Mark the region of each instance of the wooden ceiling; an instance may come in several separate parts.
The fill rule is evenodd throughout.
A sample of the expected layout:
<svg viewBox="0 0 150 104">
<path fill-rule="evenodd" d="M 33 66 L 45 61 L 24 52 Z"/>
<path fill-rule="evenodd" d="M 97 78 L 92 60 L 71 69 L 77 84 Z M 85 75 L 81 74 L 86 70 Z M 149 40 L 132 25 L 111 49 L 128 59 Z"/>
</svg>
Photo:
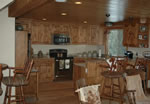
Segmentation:
<svg viewBox="0 0 150 104">
<path fill-rule="evenodd" d="M 150 0 L 68 0 L 68 1 L 64 3 L 60 3 L 56 2 L 53 0 L 16 0 L 16 2 L 10 6 L 9 11 L 9 15 L 14 17 L 21 18 L 26 18 L 42 20 L 44 18 L 45 18 L 49 21 L 55 21 L 72 22 L 76 22 L 83 23 L 81 22 L 86 21 L 90 24 L 100 24 L 105 22 L 106 21 L 114 22 L 118 22 L 130 17 L 137 18 L 149 18 L 150 16 Z M 77 5 L 73 3 L 76 1 L 81 1 L 82 3 L 81 5 Z M 62 16 L 61 13 L 64 12 L 68 14 L 66 16 Z M 106 14 L 110 14 L 109 18 L 108 16 L 107 18 Z"/>
</svg>

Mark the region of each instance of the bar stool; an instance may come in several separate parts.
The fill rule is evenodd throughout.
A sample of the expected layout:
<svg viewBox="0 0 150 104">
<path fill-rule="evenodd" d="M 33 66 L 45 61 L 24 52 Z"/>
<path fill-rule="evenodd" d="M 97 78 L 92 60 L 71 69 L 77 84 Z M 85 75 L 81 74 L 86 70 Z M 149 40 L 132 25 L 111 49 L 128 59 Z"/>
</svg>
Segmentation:
<svg viewBox="0 0 150 104">
<path fill-rule="evenodd" d="M 116 58 L 112 57 L 114 58 L 112 58 L 108 61 L 111 63 L 109 67 L 109 70 L 107 71 L 102 72 L 101 74 L 104 78 L 103 88 L 101 96 L 103 97 L 101 98 L 108 99 L 109 99 L 109 103 L 111 104 L 111 100 L 115 100 L 120 102 L 120 104 L 122 104 L 124 102 L 123 95 L 124 95 L 122 91 L 121 90 L 121 78 L 123 78 L 123 72 L 119 72 L 117 68 L 118 68 L 118 66 L 121 68 L 118 64 Z M 108 80 L 110 80 L 109 86 L 108 84 L 106 84 L 106 82 L 108 83 Z M 110 92 L 107 91 L 109 90 Z"/>
</svg>

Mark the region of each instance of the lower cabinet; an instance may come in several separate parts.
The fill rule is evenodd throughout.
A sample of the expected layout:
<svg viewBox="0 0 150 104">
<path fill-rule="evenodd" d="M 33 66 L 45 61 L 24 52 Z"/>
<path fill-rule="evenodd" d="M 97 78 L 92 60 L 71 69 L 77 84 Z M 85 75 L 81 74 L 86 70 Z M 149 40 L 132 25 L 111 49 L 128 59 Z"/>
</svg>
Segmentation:
<svg viewBox="0 0 150 104">
<path fill-rule="evenodd" d="M 39 77 L 39 83 L 44 82 L 48 82 L 53 81 L 54 77 L 54 59 L 52 58 L 35 58 L 34 61 L 34 68 L 38 70 L 39 72 L 38 71 Z"/>
</svg>

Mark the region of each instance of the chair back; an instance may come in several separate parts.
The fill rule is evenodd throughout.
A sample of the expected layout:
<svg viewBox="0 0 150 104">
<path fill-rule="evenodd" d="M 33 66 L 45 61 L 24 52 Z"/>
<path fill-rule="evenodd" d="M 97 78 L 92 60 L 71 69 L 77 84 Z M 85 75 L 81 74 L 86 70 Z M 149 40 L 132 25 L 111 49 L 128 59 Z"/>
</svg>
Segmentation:
<svg viewBox="0 0 150 104">
<path fill-rule="evenodd" d="M 111 72 L 116 71 L 120 71 L 124 69 L 125 69 L 127 62 L 128 61 L 127 58 L 123 57 L 113 57 L 108 60 L 107 61 L 108 65 L 109 63 L 110 69 L 109 69 Z"/>
<path fill-rule="evenodd" d="M 147 65 L 147 60 L 144 58 L 138 58 L 137 56 L 135 64 L 135 69 L 143 69 L 141 70 L 146 71 Z"/>
<path fill-rule="evenodd" d="M 84 78 L 82 78 L 76 81 L 76 88 L 78 89 L 86 86 L 86 83 Z"/>
<path fill-rule="evenodd" d="M 140 99 L 144 99 L 142 98 L 146 99 L 146 97 L 143 91 L 142 85 L 142 81 L 140 76 L 138 73 L 137 75 L 127 76 L 126 77 L 126 86 L 127 90 L 135 90 L 135 98 L 136 100 Z"/>
<path fill-rule="evenodd" d="M 79 92 L 77 93 L 81 95 L 79 97 L 81 98 L 79 98 L 82 103 L 85 104 L 85 103 L 88 104 L 101 104 L 101 101 L 99 91 L 99 86 L 101 85 L 93 85 L 84 87 L 81 88 L 76 90 L 76 92 Z"/>
<path fill-rule="evenodd" d="M 27 69 L 29 64 L 31 60 L 28 58 L 27 58 L 24 64 L 24 69 L 27 74 Z"/>
<path fill-rule="evenodd" d="M 33 59 L 29 60 L 29 61 L 26 67 L 24 68 L 26 68 L 25 71 L 26 81 L 28 81 L 30 76 L 31 71 L 33 66 Z"/>
</svg>

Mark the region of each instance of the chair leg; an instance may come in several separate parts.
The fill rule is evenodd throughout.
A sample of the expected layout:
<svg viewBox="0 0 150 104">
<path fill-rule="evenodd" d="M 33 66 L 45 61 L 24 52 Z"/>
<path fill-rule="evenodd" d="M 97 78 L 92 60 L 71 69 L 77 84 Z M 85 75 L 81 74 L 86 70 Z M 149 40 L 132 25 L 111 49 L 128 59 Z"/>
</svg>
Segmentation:
<svg viewBox="0 0 150 104">
<path fill-rule="evenodd" d="M 21 92 L 22 100 L 23 104 L 26 104 L 25 101 L 24 95 L 23 86 L 21 86 Z"/>
<path fill-rule="evenodd" d="M 109 100 L 109 104 L 111 104 L 111 102 L 113 95 L 113 90 L 112 92 L 113 88 L 113 79 L 112 78 L 110 79 L 111 83 L 110 81 L 111 86 L 110 91 L 110 95 L 111 99 Z"/>
<path fill-rule="evenodd" d="M 4 103 L 2 104 L 6 104 L 8 96 L 7 93 L 8 95 L 8 86 L 6 86 L 5 96 L 4 99 Z"/>
<path fill-rule="evenodd" d="M 105 89 L 106 83 L 106 79 L 105 77 L 103 83 L 103 87 L 102 94 L 101 95 L 105 94 Z"/>
<path fill-rule="evenodd" d="M 120 97 L 120 101 L 121 99 L 120 104 L 123 104 L 123 96 L 124 92 L 121 91 L 121 82 L 120 84 L 121 80 L 122 79 L 118 78 L 119 89 Z"/>
<path fill-rule="evenodd" d="M 8 100 L 8 104 L 12 103 L 11 102 L 11 93 L 12 87 L 9 87 L 9 91 Z"/>
</svg>

